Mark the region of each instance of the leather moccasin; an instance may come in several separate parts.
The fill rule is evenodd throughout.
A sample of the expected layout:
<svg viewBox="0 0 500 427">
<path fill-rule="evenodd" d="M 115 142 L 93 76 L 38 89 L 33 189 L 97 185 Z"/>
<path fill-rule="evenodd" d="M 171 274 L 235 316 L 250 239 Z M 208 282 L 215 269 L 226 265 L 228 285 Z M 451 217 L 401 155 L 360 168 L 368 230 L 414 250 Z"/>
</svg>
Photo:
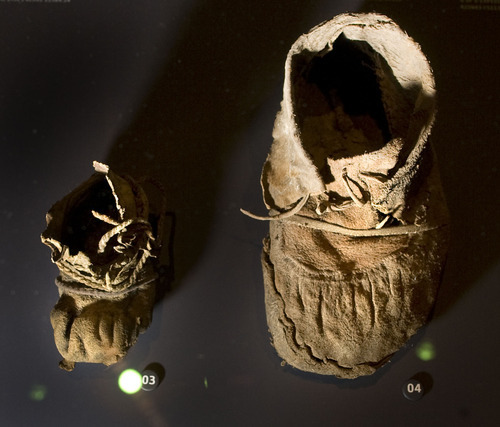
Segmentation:
<svg viewBox="0 0 500 427">
<path fill-rule="evenodd" d="M 261 180 L 264 200 L 269 210 L 270 232 L 265 240 L 262 258 L 267 319 L 274 346 L 284 361 L 300 370 L 345 378 L 371 374 L 389 360 L 429 318 L 435 302 L 448 245 L 448 214 L 429 137 L 435 114 L 435 90 L 432 70 L 420 47 L 389 18 L 378 14 L 343 14 L 314 28 L 294 43 L 286 59 L 283 101 L 275 122 L 272 147 L 263 168 Z"/>
<path fill-rule="evenodd" d="M 160 250 L 164 213 L 164 205 L 158 214 L 151 213 L 147 196 L 141 185 L 129 176 L 116 174 L 106 165 L 94 161 L 96 173 L 81 185 L 54 205 L 47 214 L 47 227 L 41 236 L 42 242 L 51 248 L 53 262 L 59 267 L 60 275 L 56 281 L 60 297 L 50 316 L 57 348 L 63 357 L 60 366 L 66 370 L 72 370 L 77 362 L 112 364 L 124 357 L 129 349 L 136 341 L 140 333 L 145 331 L 151 322 L 155 295 L 155 283 L 157 276 L 155 259 Z"/>
</svg>

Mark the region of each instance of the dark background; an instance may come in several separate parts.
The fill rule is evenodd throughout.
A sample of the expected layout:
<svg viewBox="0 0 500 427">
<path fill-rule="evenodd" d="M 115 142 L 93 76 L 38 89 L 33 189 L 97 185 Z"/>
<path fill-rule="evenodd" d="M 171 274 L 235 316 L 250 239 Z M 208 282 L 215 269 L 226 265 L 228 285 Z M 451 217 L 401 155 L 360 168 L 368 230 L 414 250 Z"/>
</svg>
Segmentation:
<svg viewBox="0 0 500 427">
<path fill-rule="evenodd" d="M 499 384 L 498 355 L 500 254 L 498 213 L 499 149 L 499 43 L 500 3 L 467 0 L 371 1 L 161 0 L 129 1 L 11 2 L 0 0 L 0 140 L 2 145 L 0 188 L 0 301 L 2 349 L 0 359 L 0 424 L 7 426 L 163 426 L 498 425 Z M 265 214 L 260 192 L 259 174 L 272 140 L 273 121 L 281 99 L 284 58 L 293 41 L 316 24 L 347 11 L 378 11 L 391 17 L 421 45 L 435 71 L 440 108 L 432 136 L 452 217 L 453 242 L 433 321 L 375 375 L 353 381 L 310 375 L 283 366 L 271 346 L 265 318 L 260 260 L 261 243 L 268 225 L 242 216 L 239 207 Z M 58 272 L 39 238 L 49 207 L 92 174 L 93 159 L 108 163 L 119 172 L 155 176 L 166 185 L 169 210 L 177 216 L 174 248 L 175 276 L 172 288 L 155 308 L 153 323 L 124 360 L 113 366 L 80 364 L 70 373 L 60 370 L 48 314 L 59 297 L 53 281 Z M 119 373 L 128 368 L 141 370 L 151 363 L 162 364 L 166 376 L 158 389 L 130 396 L 122 393 L 116 384 Z M 405 399 L 401 392 L 402 383 L 420 372 L 429 383 L 429 392 L 417 403 Z M 421 346 L 434 348 L 433 360 L 425 361 L 418 357 Z"/>
</svg>

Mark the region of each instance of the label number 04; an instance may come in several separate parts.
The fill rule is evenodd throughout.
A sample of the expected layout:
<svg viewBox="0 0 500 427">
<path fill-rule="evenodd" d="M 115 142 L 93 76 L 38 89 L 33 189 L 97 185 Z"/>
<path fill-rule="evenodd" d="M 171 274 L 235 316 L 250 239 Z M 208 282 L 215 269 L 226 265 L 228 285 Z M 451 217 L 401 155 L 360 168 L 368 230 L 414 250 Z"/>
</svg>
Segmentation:
<svg viewBox="0 0 500 427">
<path fill-rule="evenodd" d="M 402 390 L 404 397 L 410 400 L 414 401 L 418 400 L 422 398 L 425 392 L 425 387 L 421 382 L 416 379 L 411 379 L 403 384 Z"/>
<path fill-rule="evenodd" d="M 410 383 L 407 384 L 407 392 L 410 393 L 415 393 L 413 392 L 421 393 L 422 389 L 421 388 L 421 384 L 419 383 L 415 384 L 410 382 Z"/>
</svg>

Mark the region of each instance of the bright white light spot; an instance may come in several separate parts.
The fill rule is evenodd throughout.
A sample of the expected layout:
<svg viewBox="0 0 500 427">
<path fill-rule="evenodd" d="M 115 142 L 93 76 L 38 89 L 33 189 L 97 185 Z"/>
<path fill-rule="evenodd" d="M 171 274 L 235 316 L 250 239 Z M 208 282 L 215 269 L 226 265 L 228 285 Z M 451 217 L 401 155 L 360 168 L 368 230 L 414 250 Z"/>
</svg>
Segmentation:
<svg viewBox="0 0 500 427">
<path fill-rule="evenodd" d="M 119 388 L 126 394 L 132 394 L 137 393 L 141 389 L 142 385 L 142 375 L 137 371 L 133 369 L 127 369 L 120 374 L 118 381 Z"/>
</svg>

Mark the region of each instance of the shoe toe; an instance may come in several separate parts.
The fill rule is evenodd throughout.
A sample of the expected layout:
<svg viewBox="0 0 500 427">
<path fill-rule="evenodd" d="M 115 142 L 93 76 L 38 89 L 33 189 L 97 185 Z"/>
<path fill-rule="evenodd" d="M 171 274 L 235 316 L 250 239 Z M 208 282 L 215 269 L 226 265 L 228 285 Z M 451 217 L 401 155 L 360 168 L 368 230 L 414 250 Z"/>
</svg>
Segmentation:
<svg viewBox="0 0 500 427">
<path fill-rule="evenodd" d="M 266 305 L 268 322 L 276 349 L 286 362 L 305 371 L 348 378 L 371 374 L 382 365 L 428 320 L 436 297 L 444 255 L 442 242 L 446 237 L 446 229 L 441 228 L 407 235 L 376 237 L 350 237 L 318 230 L 311 230 L 296 224 L 282 221 L 272 224 L 262 257 L 266 292 Z"/>
</svg>

